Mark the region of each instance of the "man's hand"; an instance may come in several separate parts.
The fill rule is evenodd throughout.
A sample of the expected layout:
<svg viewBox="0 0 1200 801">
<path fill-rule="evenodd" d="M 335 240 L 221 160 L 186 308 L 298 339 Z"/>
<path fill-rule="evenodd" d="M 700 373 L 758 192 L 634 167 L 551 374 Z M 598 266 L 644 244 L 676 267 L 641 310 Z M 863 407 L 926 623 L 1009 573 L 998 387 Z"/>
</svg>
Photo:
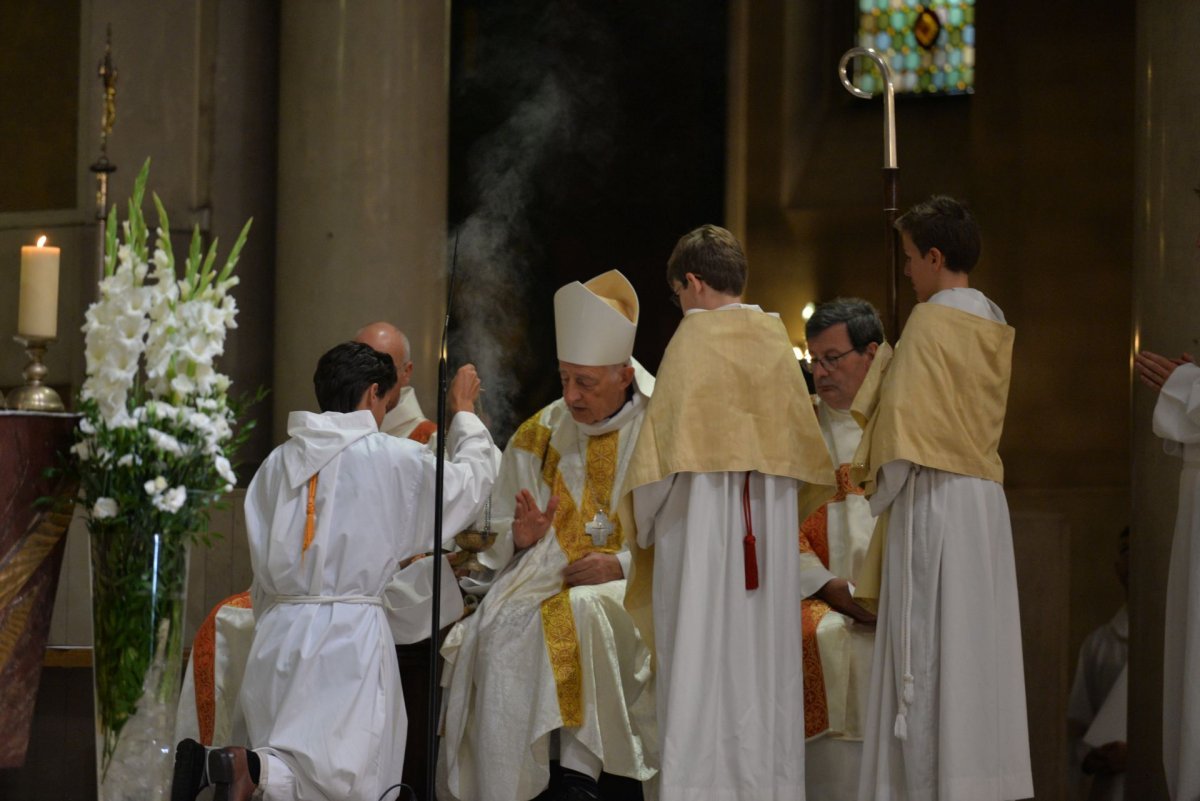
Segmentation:
<svg viewBox="0 0 1200 801">
<path fill-rule="evenodd" d="M 1180 358 L 1172 359 L 1163 356 L 1143 349 L 1135 357 L 1134 365 L 1137 376 L 1142 382 L 1156 392 L 1161 391 L 1163 385 L 1180 364 L 1189 363 L 1194 363 L 1194 357 L 1189 353 L 1183 353 Z"/>
<path fill-rule="evenodd" d="M 587 554 L 567 566 L 563 572 L 564 581 L 569 586 L 579 586 L 600 584 L 623 578 L 624 576 L 620 563 L 616 556 L 612 554 L 592 552 Z"/>
<path fill-rule="evenodd" d="M 533 496 L 528 490 L 523 489 L 517 495 L 512 527 L 514 544 L 517 549 L 525 549 L 539 541 L 548 531 L 553 521 L 558 504 L 558 496 L 551 497 L 544 512 L 539 509 Z"/>
<path fill-rule="evenodd" d="M 836 611 L 849 617 L 857 623 L 874 628 L 877 617 L 853 599 L 847 579 L 835 578 L 827 582 L 815 595 Z"/>
<path fill-rule="evenodd" d="M 451 382 L 448 393 L 448 402 L 451 419 L 459 410 L 474 413 L 474 405 L 481 389 L 481 383 L 475 368 L 472 364 L 465 364 L 459 368 Z"/>
<path fill-rule="evenodd" d="M 1086 755 L 1082 764 L 1083 771 L 1088 774 L 1112 775 L 1126 772 L 1127 762 L 1127 744 L 1122 741 L 1114 741 L 1092 750 Z"/>
</svg>

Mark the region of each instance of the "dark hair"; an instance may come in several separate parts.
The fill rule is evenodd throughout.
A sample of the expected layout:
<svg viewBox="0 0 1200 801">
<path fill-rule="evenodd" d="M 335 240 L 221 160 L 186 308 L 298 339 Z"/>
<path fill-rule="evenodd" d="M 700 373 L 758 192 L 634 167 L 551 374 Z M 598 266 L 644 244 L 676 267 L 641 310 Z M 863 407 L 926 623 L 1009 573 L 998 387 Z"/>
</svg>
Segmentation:
<svg viewBox="0 0 1200 801">
<path fill-rule="evenodd" d="M 314 387 L 319 407 L 322 412 L 350 412 L 356 409 L 365 391 L 373 384 L 378 384 L 377 398 L 392 390 L 397 381 L 396 368 L 391 357 L 364 344 L 355 342 L 345 342 L 334 347 L 321 356 L 313 377 Z"/>
<path fill-rule="evenodd" d="M 934 196 L 912 207 L 894 223 L 898 232 L 907 233 L 923 257 L 933 247 L 937 247 L 944 257 L 947 268 L 956 272 L 969 273 L 978 261 L 981 249 L 981 238 L 979 226 L 967 206 L 947 196 Z"/>
<path fill-rule="evenodd" d="M 806 325 L 806 338 L 810 340 L 832 326 L 841 323 L 845 323 L 852 346 L 861 353 L 870 343 L 882 344 L 884 340 L 883 325 L 875 308 L 867 301 L 857 298 L 839 298 L 818 305 Z"/>
<path fill-rule="evenodd" d="M 673 287 L 675 283 L 686 285 L 686 273 L 691 272 L 719 293 L 732 295 L 742 295 L 748 271 L 746 258 L 739 242 L 728 230 L 715 225 L 707 224 L 693 230 L 679 239 L 668 261 L 666 274 L 668 285 Z"/>
</svg>

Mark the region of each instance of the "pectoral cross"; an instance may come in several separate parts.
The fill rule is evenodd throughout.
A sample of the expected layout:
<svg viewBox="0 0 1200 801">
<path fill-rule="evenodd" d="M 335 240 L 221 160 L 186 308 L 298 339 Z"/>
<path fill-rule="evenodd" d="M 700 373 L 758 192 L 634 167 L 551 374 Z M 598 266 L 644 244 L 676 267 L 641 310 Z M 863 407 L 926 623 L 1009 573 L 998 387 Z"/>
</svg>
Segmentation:
<svg viewBox="0 0 1200 801">
<path fill-rule="evenodd" d="M 603 509 L 598 509 L 592 520 L 585 525 L 585 531 L 591 538 L 595 547 L 603 547 L 614 530 L 614 526 Z"/>
</svg>

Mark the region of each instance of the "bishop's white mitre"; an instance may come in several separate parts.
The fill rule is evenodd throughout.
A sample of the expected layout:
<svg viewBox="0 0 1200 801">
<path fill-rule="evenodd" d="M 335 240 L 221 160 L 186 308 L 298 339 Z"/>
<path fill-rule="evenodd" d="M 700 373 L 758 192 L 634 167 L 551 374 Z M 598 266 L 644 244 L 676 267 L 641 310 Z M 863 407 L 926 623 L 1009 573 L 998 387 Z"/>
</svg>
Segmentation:
<svg viewBox="0 0 1200 801">
<path fill-rule="evenodd" d="M 603 366 L 626 363 L 632 356 L 639 311 L 638 298 L 632 285 L 619 270 L 611 270 L 583 283 L 576 281 L 559 288 L 554 297 L 557 355 L 561 361 L 584 366 Z"/>
</svg>

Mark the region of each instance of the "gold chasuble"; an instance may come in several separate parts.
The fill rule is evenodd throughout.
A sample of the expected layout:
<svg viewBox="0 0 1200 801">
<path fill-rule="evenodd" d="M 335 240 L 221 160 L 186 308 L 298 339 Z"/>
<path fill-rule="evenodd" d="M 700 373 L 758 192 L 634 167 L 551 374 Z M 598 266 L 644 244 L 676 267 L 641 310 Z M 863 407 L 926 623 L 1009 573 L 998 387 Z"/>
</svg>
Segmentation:
<svg viewBox="0 0 1200 801">
<path fill-rule="evenodd" d="M 1008 325 L 941 304 L 920 302 L 913 310 L 894 352 L 886 345 L 879 349 L 851 410 L 864 428 L 864 435 L 851 467 L 851 480 L 870 496 L 875 492 L 878 470 L 891 461 L 904 460 L 920 466 L 1003 483 L 1003 468 L 998 451 L 1005 416 L 1015 330 Z M 887 514 L 881 515 L 854 596 L 878 600 L 887 523 Z"/>
<path fill-rule="evenodd" d="M 584 528 L 600 510 L 610 513 L 618 468 L 619 429 L 587 438 L 584 477 L 580 499 L 573 496 L 559 468 L 560 456 L 551 443 L 552 432 L 537 415 L 525 422 L 512 437 L 508 446 L 529 452 L 542 464 L 541 478 L 559 500 L 553 523 L 557 541 L 571 564 L 591 552 L 617 554 L 623 543 L 622 526 L 619 519 L 612 520 L 613 530 L 603 546 L 596 546 Z M 563 726 L 579 726 L 583 723 L 582 672 L 577 633 L 569 596 L 569 587 L 564 584 L 561 591 L 542 602 L 541 611 L 546 646 L 556 683 Z"/>
<path fill-rule="evenodd" d="M 622 491 L 621 514 L 633 560 L 633 574 L 627 586 L 625 603 L 653 654 L 653 625 L 651 585 L 654 549 L 637 546 L 631 503 L 631 491 L 677 473 L 750 472 L 793 478 L 801 483 L 798 514 L 802 520 L 833 495 L 835 479 L 832 462 L 820 430 L 803 376 L 781 319 L 751 307 L 686 314 L 665 351 Z"/>
</svg>

